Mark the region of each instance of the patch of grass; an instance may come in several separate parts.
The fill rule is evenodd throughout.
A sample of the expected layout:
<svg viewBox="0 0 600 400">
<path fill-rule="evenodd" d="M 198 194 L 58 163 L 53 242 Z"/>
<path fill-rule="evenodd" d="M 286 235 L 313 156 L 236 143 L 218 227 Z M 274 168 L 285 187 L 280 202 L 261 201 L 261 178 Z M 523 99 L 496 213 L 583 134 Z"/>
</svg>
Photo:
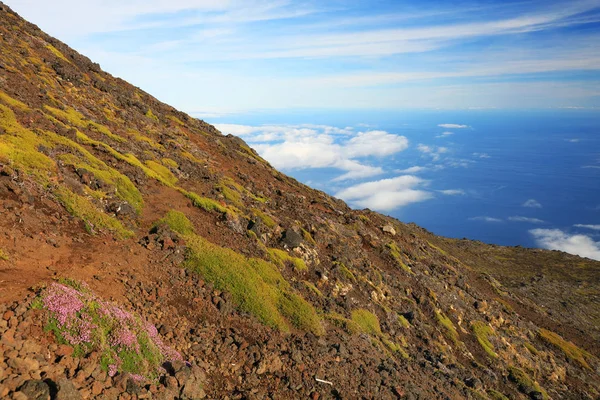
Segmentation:
<svg viewBox="0 0 600 400">
<path fill-rule="evenodd" d="M 359 326 L 362 332 L 378 336 L 382 335 L 382 333 L 379 321 L 376 315 L 364 309 L 358 309 L 351 312 L 351 319 Z"/>
<path fill-rule="evenodd" d="M 175 169 L 179 168 L 179 166 L 177 162 L 169 158 L 162 158 L 162 160 L 161 161 L 164 166 Z"/>
<path fill-rule="evenodd" d="M 146 143 L 156 150 L 165 150 L 164 146 L 156 142 L 156 141 L 149 137 L 144 135 L 137 131 L 132 129 L 129 129 L 127 133 L 136 141 Z"/>
<path fill-rule="evenodd" d="M 181 212 L 173 210 L 170 210 L 165 217 L 158 221 L 155 226 L 162 224 L 166 224 L 174 231 L 182 235 L 186 235 L 196 233 L 193 225 L 185 215 Z"/>
<path fill-rule="evenodd" d="M 451 340 L 456 345 L 459 341 L 459 336 L 454 325 L 450 319 L 450 318 L 446 316 L 443 312 L 439 311 L 435 311 L 436 318 L 438 322 L 444 329 L 443 329 L 445 336 Z"/>
<path fill-rule="evenodd" d="M 314 246 L 318 245 L 317 244 L 310 233 L 304 229 L 303 228 L 301 229 L 304 240 Z"/>
<path fill-rule="evenodd" d="M 188 231 L 189 225 L 181 222 L 185 217 L 180 214 L 174 214 L 163 220 L 174 229 L 179 229 L 187 244 L 189 250 L 185 265 L 189 269 L 199 273 L 217 288 L 229 292 L 240 309 L 251 313 L 264 323 L 288 333 L 290 329 L 290 324 L 300 329 L 311 332 L 317 335 L 322 335 L 324 331 L 319 318 L 314 308 L 295 291 L 283 277 L 276 266 L 264 260 L 252 258 L 247 258 L 231 249 L 220 247 L 193 233 L 182 233 Z"/>
<path fill-rule="evenodd" d="M 403 315 L 399 315 L 398 317 L 398 321 L 400 325 L 404 328 L 408 328 L 410 327 L 410 323 L 409 322 Z"/>
<path fill-rule="evenodd" d="M 105 229 L 113 233 L 117 238 L 121 239 L 133 237 L 134 233 L 123 226 L 120 221 L 115 218 L 110 216 L 96 208 L 88 199 L 77 194 L 65 187 L 59 186 L 55 192 L 59 201 L 66 209 L 70 214 L 82 220 L 85 224 L 87 229 L 92 233 L 96 230 L 100 230 Z"/>
<path fill-rule="evenodd" d="M 479 343 L 486 353 L 492 358 L 498 358 L 493 346 L 489 340 L 489 336 L 493 335 L 493 332 L 490 326 L 480 321 L 475 321 L 471 324 L 471 328 Z"/>
<path fill-rule="evenodd" d="M 539 356 L 539 350 L 536 349 L 531 343 L 525 342 L 524 345 L 527 350 L 532 354 L 537 356 L 538 354 Z"/>
<path fill-rule="evenodd" d="M 184 122 L 183 122 L 178 118 L 172 115 L 170 115 L 166 118 L 172 121 L 181 126 L 185 126 Z"/>
<path fill-rule="evenodd" d="M 13 108 L 16 108 L 25 111 L 29 110 L 29 107 L 25 104 L 18 100 L 11 97 L 7 94 L 4 92 L 0 90 L 0 101 Z"/>
<path fill-rule="evenodd" d="M 487 393 L 489 397 L 493 400 L 510 400 L 510 399 L 500 392 L 497 391 L 492 389 L 488 389 L 486 393 Z"/>
<path fill-rule="evenodd" d="M 209 212 L 213 211 L 217 211 L 221 213 L 225 213 L 229 212 L 229 210 L 216 201 L 212 199 L 206 197 L 202 197 L 193 192 L 189 192 L 183 191 L 182 193 L 191 200 L 193 205 L 196 207 L 201 208 Z"/>
<path fill-rule="evenodd" d="M 324 297 L 323 293 L 312 283 L 308 281 L 302 281 L 302 282 L 306 288 L 319 297 Z"/>
<path fill-rule="evenodd" d="M 276 226 L 276 222 L 267 214 L 256 208 L 253 208 L 252 211 L 254 215 L 255 215 L 262 220 L 262 221 L 267 227 L 272 229 Z"/>
<path fill-rule="evenodd" d="M 69 107 L 65 110 L 60 109 L 45 105 L 44 108 L 58 118 L 68 122 L 71 125 L 80 128 L 88 128 L 96 131 L 118 142 L 122 143 L 126 141 L 124 138 L 114 134 L 105 126 L 90 120 L 86 120 L 83 115 L 74 109 Z"/>
<path fill-rule="evenodd" d="M 53 53 L 57 58 L 59 58 L 68 63 L 70 63 L 70 62 L 60 51 L 50 44 L 47 44 L 46 47 L 49 51 Z"/>
<path fill-rule="evenodd" d="M 4 250 L 0 248 L 0 260 L 7 261 L 9 260 L 9 255 Z"/>
<path fill-rule="evenodd" d="M 395 242 L 390 242 L 385 246 L 389 249 L 390 253 L 395 260 L 398 266 L 408 273 L 410 274 L 414 274 L 411 268 L 404 263 L 401 255 L 401 251 L 400 250 Z"/>
<path fill-rule="evenodd" d="M 182 151 L 181 154 L 183 157 L 197 164 L 202 164 L 206 161 L 204 161 L 198 158 L 192 154 L 186 151 Z"/>
<path fill-rule="evenodd" d="M 349 334 L 356 334 L 362 331 L 361 327 L 354 321 L 350 319 L 348 319 L 337 313 L 332 312 L 325 315 L 325 319 L 334 325 L 344 330 Z"/>
<path fill-rule="evenodd" d="M 340 262 L 334 262 L 334 264 L 339 270 L 342 275 L 347 279 L 353 282 L 357 281 L 356 277 L 346 266 L 346 265 Z"/>
<path fill-rule="evenodd" d="M 367 223 L 371 222 L 369 218 L 366 216 L 361 214 L 361 215 L 358 216 L 359 219 L 364 222 Z"/>
<path fill-rule="evenodd" d="M 388 349 L 394 353 L 398 353 L 401 357 L 405 359 L 409 359 L 409 356 L 402 346 L 392 341 L 385 338 L 380 339 L 385 345 Z"/>
<path fill-rule="evenodd" d="M 168 186 L 173 186 L 179 181 L 168 168 L 152 160 L 147 160 L 145 163 L 147 167 L 160 177 L 161 182 L 166 182 Z"/>
<path fill-rule="evenodd" d="M 509 379 L 517 384 L 520 391 L 526 394 L 529 394 L 535 391 L 542 393 L 544 399 L 548 399 L 548 396 L 544 389 L 526 373 L 522 370 L 513 366 L 508 367 L 509 373 Z"/>
<path fill-rule="evenodd" d="M 157 123 L 159 123 L 159 118 L 155 115 L 151 109 L 148 109 L 148 110 L 145 115 L 145 116 L 154 121 Z"/>
<path fill-rule="evenodd" d="M 591 354 L 581 349 L 571 342 L 564 339 L 562 337 L 555 333 L 542 328 L 538 332 L 541 339 L 550 345 L 562 351 L 566 357 L 578 363 L 583 367 L 587 369 L 591 369 L 585 358 L 591 358 Z"/>
<path fill-rule="evenodd" d="M 302 259 L 295 257 L 291 256 L 290 254 L 283 250 L 272 248 L 268 249 L 269 256 L 272 262 L 282 267 L 287 263 L 291 263 L 296 271 L 307 271 L 308 267 Z"/>
</svg>

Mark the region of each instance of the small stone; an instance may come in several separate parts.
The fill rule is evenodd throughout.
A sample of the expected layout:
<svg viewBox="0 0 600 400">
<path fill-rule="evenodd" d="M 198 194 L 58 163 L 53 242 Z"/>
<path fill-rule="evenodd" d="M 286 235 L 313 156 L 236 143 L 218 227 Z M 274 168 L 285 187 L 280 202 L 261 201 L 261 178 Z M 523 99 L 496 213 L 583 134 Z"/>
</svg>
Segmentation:
<svg viewBox="0 0 600 400">
<path fill-rule="evenodd" d="M 11 310 L 7 310 L 9 311 L 4 312 L 3 316 L 3 320 L 8 321 L 14 316 L 14 312 Z"/>
<path fill-rule="evenodd" d="M 92 386 L 91 391 L 94 396 L 97 396 L 102 393 L 104 386 L 101 382 L 97 381 L 95 381 Z"/>
<path fill-rule="evenodd" d="M 57 383 L 57 392 L 55 400 L 81 400 L 82 398 L 81 394 L 77 390 L 71 381 L 65 378 L 61 378 Z"/>
<path fill-rule="evenodd" d="M 56 349 L 55 354 L 58 356 L 70 356 L 72 355 L 74 351 L 73 347 L 70 346 L 65 344 L 62 344 Z"/>
</svg>

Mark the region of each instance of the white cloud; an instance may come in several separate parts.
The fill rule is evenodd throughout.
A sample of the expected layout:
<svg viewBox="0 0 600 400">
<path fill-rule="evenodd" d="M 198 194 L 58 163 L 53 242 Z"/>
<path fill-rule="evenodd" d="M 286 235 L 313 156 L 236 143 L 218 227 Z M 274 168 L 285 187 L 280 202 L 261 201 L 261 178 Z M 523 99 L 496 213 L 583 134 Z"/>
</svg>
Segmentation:
<svg viewBox="0 0 600 400">
<path fill-rule="evenodd" d="M 583 228 L 587 229 L 596 230 L 600 231 L 600 223 L 599 225 L 585 224 L 575 224 L 574 226 L 579 228 Z"/>
<path fill-rule="evenodd" d="M 432 146 L 421 144 L 420 143 L 417 147 L 418 150 L 423 153 L 431 157 L 433 161 L 437 161 L 440 159 L 441 155 L 448 152 L 448 148 L 446 147 L 440 147 Z"/>
<path fill-rule="evenodd" d="M 537 224 L 542 223 L 546 223 L 543 220 L 535 218 L 520 216 L 512 216 L 508 218 L 508 219 L 513 222 L 524 222 Z"/>
<path fill-rule="evenodd" d="M 587 169 L 600 169 L 600 166 L 590 165 L 585 165 L 587 166 L 583 166 L 580 168 Z"/>
<path fill-rule="evenodd" d="M 417 166 L 413 166 L 408 168 L 400 170 L 397 170 L 393 171 L 396 173 L 405 174 L 411 174 L 421 172 L 429 169 L 427 167 Z"/>
<path fill-rule="evenodd" d="M 488 153 L 481 153 L 475 152 L 477 153 L 473 153 L 473 156 L 484 159 L 488 159 L 492 157 L 487 154 Z"/>
<path fill-rule="evenodd" d="M 546 249 L 563 251 L 568 253 L 590 258 L 596 260 L 600 260 L 600 242 L 596 242 L 589 236 L 578 234 L 572 235 L 558 229 L 535 229 L 529 231 L 536 241 L 538 245 Z"/>
<path fill-rule="evenodd" d="M 338 192 L 336 196 L 356 206 L 370 208 L 381 211 L 388 211 L 413 203 L 424 201 L 434 197 L 430 192 L 418 189 L 418 187 L 427 183 L 427 181 L 417 177 L 409 175 L 405 175 L 394 178 L 363 183 L 349 187 Z"/>
<path fill-rule="evenodd" d="M 524 207 L 531 208 L 542 208 L 542 206 L 537 200 L 533 199 L 529 199 L 521 205 Z"/>
<path fill-rule="evenodd" d="M 406 137 L 379 130 L 356 132 L 351 127 L 341 128 L 324 125 L 275 125 L 255 126 L 231 124 L 215 124 L 217 128 L 226 134 L 230 133 L 242 137 L 256 149 L 260 155 L 277 168 L 284 170 L 318 168 L 335 168 L 346 172 L 333 180 L 339 181 L 372 177 L 384 173 L 383 167 L 368 165 L 358 160 L 367 157 L 386 157 L 405 150 L 408 146 L 408 141 Z"/>
<path fill-rule="evenodd" d="M 445 132 L 441 132 L 443 133 L 435 137 L 438 138 L 442 138 L 450 136 L 454 134 L 454 132 L 447 131 Z"/>
<path fill-rule="evenodd" d="M 476 217 L 472 217 L 468 219 L 474 221 L 479 221 L 493 223 L 499 223 L 504 221 L 501 219 L 496 218 L 487 216 L 478 216 Z"/>
<path fill-rule="evenodd" d="M 440 190 L 437 192 L 443 193 L 441 194 L 452 196 L 461 195 L 465 195 L 465 194 L 464 190 L 460 189 L 449 189 L 447 190 Z"/>
<path fill-rule="evenodd" d="M 440 127 L 448 129 L 459 129 L 466 128 L 470 127 L 468 125 L 456 124 L 449 123 L 445 123 L 443 124 L 439 124 L 438 127 Z M 442 134 L 446 134 L 448 132 L 446 132 Z M 449 132 L 449 134 L 452 134 L 452 132 Z"/>
<path fill-rule="evenodd" d="M 572 143 L 576 143 L 580 142 L 580 139 L 576 138 L 571 138 L 573 139 L 565 139 L 565 141 Z"/>
</svg>

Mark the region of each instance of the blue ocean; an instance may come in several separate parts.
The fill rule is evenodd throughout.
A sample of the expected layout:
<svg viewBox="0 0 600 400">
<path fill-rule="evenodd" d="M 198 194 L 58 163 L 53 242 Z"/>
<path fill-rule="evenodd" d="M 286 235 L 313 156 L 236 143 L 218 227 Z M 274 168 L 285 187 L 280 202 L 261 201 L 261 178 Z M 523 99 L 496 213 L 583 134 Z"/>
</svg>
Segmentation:
<svg viewBox="0 0 600 400">
<path fill-rule="evenodd" d="M 245 115 L 232 115 L 207 122 L 246 125 L 250 126 L 315 124 L 343 128 L 350 127 L 353 131 L 378 130 L 406 137 L 409 144 L 406 149 L 387 157 L 365 157 L 361 162 L 382 168 L 384 172 L 378 176 L 341 182 L 331 181 L 340 173 L 331 168 L 284 168 L 285 173 L 311 186 L 334 195 L 344 188 L 364 182 L 395 177 L 409 173 L 401 171 L 417 166 L 426 166 L 415 174 L 427 182 L 427 188 L 432 194 L 430 198 L 382 212 L 405 222 L 414 222 L 436 234 L 456 238 L 466 238 L 502 245 L 540 246 L 530 231 L 534 229 L 559 230 L 566 235 L 583 234 L 597 244 L 600 234 L 600 116 L 599 110 L 565 109 L 519 111 L 479 110 L 449 111 L 440 110 L 374 111 L 304 110 L 293 112 L 261 112 Z M 438 161 L 422 151 L 421 145 L 440 150 Z M 442 191 L 450 191 L 455 195 L 444 195 Z M 242 136 L 253 146 L 252 140 Z"/>
</svg>

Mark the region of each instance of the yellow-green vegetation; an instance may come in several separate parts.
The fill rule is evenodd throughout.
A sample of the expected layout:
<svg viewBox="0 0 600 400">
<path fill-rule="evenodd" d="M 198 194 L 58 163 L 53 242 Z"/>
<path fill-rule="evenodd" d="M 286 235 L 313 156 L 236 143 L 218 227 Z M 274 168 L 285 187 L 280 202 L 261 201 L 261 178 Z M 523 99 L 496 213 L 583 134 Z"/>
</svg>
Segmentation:
<svg viewBox="0 0 600 400">
<path fill-rule="evenodd" d="M 57 57 L 65 61 L 66 62 L 70 63 L 70 62 L 60 51 L 50 44 L 48 44 L 47 43 L 46 48 L 50 51 Z"/>
<path fill-rule="evenodd" d="M 334 266 L 338 266 L 337 267 L 342 275 L 349 280 L 353 282 L 356 282 L 356 277 L 346 266 L 346 265 L 340 262 L 333 262 Z"/>
<path fill-rule="evenodd" d="M 179 166 L 177 162 L 169 158 L 162 158 L 162 162 L 165 166 L 170 168 L 177 169 Z"/>
<path fill-rule="evenodd" d="M 26 173 L 35 176 L 40 179 L 42 183 L 47 183 L 49 174 L 56 171 L 56 165 L 54 161 L 45 155 L 38 151 L 38 146 L 46 142 L 33 132 L 23 127 L 19 124 L 13 111 L 0 103 L 0 128 L 3 128 L 6 133 L 0 136 L 0 156 L 7 162 L 21 169 Z"/>
<path fill-rule="evenodd" d="M 148 109 L 148 110 L 145 115 L 147 117 L 158 123 L 159 122 L 159 118 L 155 115 L 151 109 Z"/>
<path fill-rule="evenodd" d="M 370 219 L 366 216 L 361 214 L 357 217 L 362 221 L 366 223 L 369 223 L 370 221 Z"/>
<path fill-rule="evenodd" d="M 337 313 L 332 312 L 325 315 L 325 317 L 329 322 L 345 331 L 349 334 L 356 334 L 361 332 L 362 330 L 360 326 L 357 323 L 350 319 L 348 319 Z"/>
<path fill-rule="evenodd" d="M 216 186 L 216 187 L 223 195 L 227 201 L 236 207 L 243 208 L 244 204 L 242 200 L 242 196 L 238 188 L 237 189 L 238 184 L 232 184 L 233 180 L 223 180 L 223 181 Z"/>
<path fill-rule="evenodd" d="M 382 336 L 381 340 L 390 351 L 400 354 L 402 358 L 406 359 L 410 358 L 408 354 L 401 345 L 394 342 Z"/>
<path fill-rule="evenodd" d="M 410 323 L 409 322 L 403 315 L 399 315 L 398 317 L 398 321 L 403 328 L 408 328 L 410 327 Z"/>
<path fill-rule="evenodd" d="M 270 228 L 274 228 L 276 225 L 275 221 L 267 214 L 256 208 L 252 209 L 253 214 L 260 218 L 265 225 Z"/>
<path fill-rule="evenodd" d="M 271 248 L 267 251 L 272 262 L 280 266 L 280 267 L 284 267 L 286 263 L 290 263 L 296 271 L 307 271 L 308 267 L 302 259 L 295 257 L 291 256 L 290 254 L 283 250 Z"/>
<path fill-rule="evenodd" d="M 382 335 L 379 320 L 376 315 L 367 310 L 363 309 L 358 309 L 351 312 L 351 319 L 359 326 L 362 332 L 378 336 Z"/>
<path fill-rule="evenodd" d="M 119 136 L 114 134 L 105 126 L 92 121 L 86 120 L 83 115 L 74 109 L 69 107 L 65 110 L 60 109 L 45 105 L 44 108 L 58 118 L 68 122 L 71 125 L 81 128 L 87 128 L 92 129 L 118 142 L 125 142 L 126 140 Z"/>
<path fill-rule="evenodd" d="M 0 90 L 0 100 L 9 106 L 25 111 L 29 109 L 27 105 L 26 105 L 20 101 L 11 97 L 7 94 Z"/>
<path fill-rule="evenodd" d="M 485 393 L 487 393 L 491 400 L 508 400 L 510 399 L 503 394 L 502 393 L 492 389 L 490 389 Z"/>
<path fill-rule="evenodd" d="M 307 288 L 312 292 L 319 297 L 324 297 L 324 296 L 320 290 L 311 282 L 307 281 L 302 281 L 302 282 L 306 288 Z"/>
<path fill-rule="evenodd" d="M 123 226 L 120 221 L 115 218 L 110 216 L 96 208 L 90 200 L 75 193 L 65 187 L 59 187 L 55 193 L 58 199 L 64 206 L 70 214 L 82 220 L 85 224 L 87 229 L 92 233 L 96 229 L 106 229 L 114 233 L 117 238 L 125 238 L 132 237 L 134 233 Z"/>
<path fill-rule="evenodd" d="M 142 134 L 139 132 L 135 130 L 131 129 L 129 129 L 127 133 L 136 141 L 146 143 L 156 150 L 165 150 L 163 146 L 151 138 Z"/>
<path fill-rule="evenodd" d="M 4 260 L 5 261 L 9 260 L 9 258 L 8 253 L 7 253 L 2 249 L 0 247 L 0 260 Z"/>
<path fill-rule="evenodd" d="M 444 329 L 444 333 L 453 343 L 457 344 L 459 340 L 459 336 L 454 325 L 450 319 L 450 318 L 446 316 L 443 312 L 439 311 L 435 311 L 436 318 L 438 322 Z"/>
<path fill-rule="evenodd" d="M 186 241 L 189 250 L 185 265 L 188 269 L 198 272 L 218 289 L 229 292 L 240 309 L 252 313 L 264 323 L 286 332 L 290 330 L 290 325 L 321 336 L 324 332 L 320 319 L 312 305 L 297 294 L 281 274 L 276 266 L 264 260 L 253 258 L 248 258 L 230 249 L 218 246 L 195 234 L 190 231 L 190 224 L 184 221 L 188 219 L 180 212 L 170 211 L 162 221 L 183 236 Z"/>
<path fill-rule="evenodd" d="M 145 163 L 147 167 L 160 177 L 160 181 L 165 183 L 169 186 L 174 186 L 178 180 L 168 168 L 152 160 L 147 160 Z"/>
<path fill-rule="evenodd" d="M 192 154 L 186 151 L 182 151 L 181 154 L 184 157 L 193 162 L 197 164 L 202 164 L 205 162 Z"/>
<path fill-rule="evenodd" d="M 303 235 L 304 240 L 314 246 L 316 246 L 316 243 L 312 236 L 309 232 L 302 228 L 301 230 Z"/>
<path fill-rule="evenodd" d="M 523 370 L 513 366 L 508 367 L 509 373 L 509 378 L 518 385 L 520 391 L 524 393 L 529 394 L 535 391 L 542 393 L 544 399 L 548 399 L 548 396 L 544 389 L 526 373 Z"/>
<path fill-rule="evenodd" d="M 154 224 L 154 229 L 162 224 L 168 225 L 170 229 L 182 235 L 187 235 L 194 234 L 195 230 L 193 225 L 189 219 L 183 213 L 171 210 L 167 213 L 165 217 Z"/>
<path fill-rule="evenodd" d="M 493 332 L 490 326 L 483 322 L 479 321 L 474 321 L 471 326 L 471 328 L 479 343 L 486 353 L 492 358 L 497 358 L 498 356 L 494 350 L 494 348 L 489 339 Z"/>
<path fill-rule="evenodd" d="M 386 245 L 386 246 L 390 251 L 390 253 L 395 260 L 399 267 L 401 268 L 405 271 L 410 274 L 413 274 L 412 269 L 403 262 L 400 250 L 395 242 L 391 242 Z"/>
<path fill-rule="evenodd" d="M 174 116 L 170 115 L 171 116 L 167 116 L 168 119 L 172 121 L 181 126 L 185 126 L 184 122 L 183 122 L 178 118 Z"/>
<path fill-rule="evenodd" d="M 524 346 L 531 354 L 535 355 L 539 355 L 539 350 L 538 350 L 530 343 L 526 342 L 525 341 Z"/>
<path fill-rule="evenodd" d="M 571 342 L 564 339 L 562 337 L 555 333 L 542 328 L 539 331 L 539 335 L 542 340 L 560 350 L 564 353 L 566 357 L 578 363 L 584 368 L 591 369 L 585 358 L 592 358 L 591 354 L 586 351 L 581 349 Z"/>
<path fill-rule="evenodd" d="M 187 192 L 182 190 L 182 193 L 191 200 L 193 205 L 196 207 L 201 208 L 209 212 L 213 211 L 217 211 L 221 213 L 225 213 L 229 212 L 229 210 L 216 201 L 212 199 L 205 197 L 200 196 L 193 192 Z"/>
</svg>

